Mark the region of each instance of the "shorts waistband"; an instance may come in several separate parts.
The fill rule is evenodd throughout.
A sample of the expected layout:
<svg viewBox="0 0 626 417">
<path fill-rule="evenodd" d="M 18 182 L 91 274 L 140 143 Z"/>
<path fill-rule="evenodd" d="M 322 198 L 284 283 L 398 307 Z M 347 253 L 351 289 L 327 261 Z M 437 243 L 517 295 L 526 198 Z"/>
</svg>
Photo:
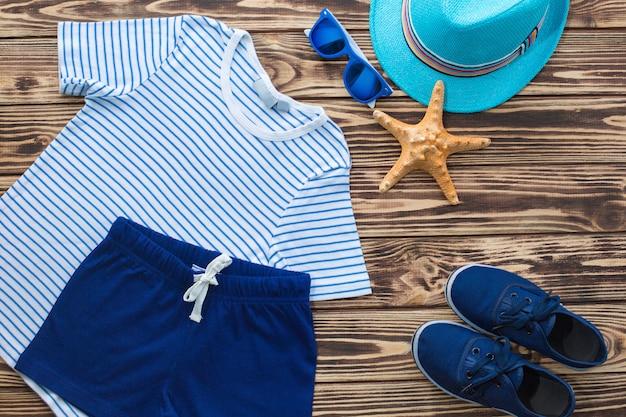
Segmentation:
<svg viewBox="0 0 626 417">
<path fill-rule="evenodd" d="M 203 268 L 220 255 L 220 252 L 206 249 L 175 239 L 138 224 L 128 219 L 120 217 L 113 223 L 105 240 L 110 240 L 123 247 L 127 253 L 152 267 L 184 290 L 194 283 L 194 272 L 193 265 Z M 282 301 L 308 301 L 310 296 L 310 274 L 266 266 L 231 257 L 233 262 L 217 275 L 218 285 L 211 288 L 211 297 L 229 297 L 235 299 L 275 302 Z"/>
</svg>

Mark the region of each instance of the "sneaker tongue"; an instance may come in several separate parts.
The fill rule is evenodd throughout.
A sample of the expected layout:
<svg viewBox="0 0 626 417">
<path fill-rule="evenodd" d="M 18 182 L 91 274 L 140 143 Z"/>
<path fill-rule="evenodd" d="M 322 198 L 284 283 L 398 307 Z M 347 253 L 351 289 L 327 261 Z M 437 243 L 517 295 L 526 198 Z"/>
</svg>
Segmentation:
<svg viewBox="0 0 626 417">
<path fill-rule="evenodd" d="M 543 320 L 534 322 L 539 326 L 540 326 L 543 332 L 547 337 L 553 329 L 555 325 L 556 319 L 556 315 L 551 313 L 548 317 Z M 535 306 L 534 307 L 534 303 L 532 305 L 530 304 L 523 309 L 524 312 L 528 313 L 532 312 Z M 527 295 L 524 290 L 520 289 L 519 291 L 522 297 Z M 528 296 L 532 296 L 532 294 L 528 294 Z"/>
<path fill-rule="evenodd" d="M 539 325 L 542 329 L 545 335 L 548 336 L 554 327 L 556 320 L 556 314 L 551 314 L 549 317 L 544 320 L 540 322 L 538 322 Z"/>
<path fill-rule="evenodd" d="M 523 367 L 520 366 L 509 372 L 507 374 L 515 390 L 518 390 L 522 382 L 524 374 Z"/>
</svg>

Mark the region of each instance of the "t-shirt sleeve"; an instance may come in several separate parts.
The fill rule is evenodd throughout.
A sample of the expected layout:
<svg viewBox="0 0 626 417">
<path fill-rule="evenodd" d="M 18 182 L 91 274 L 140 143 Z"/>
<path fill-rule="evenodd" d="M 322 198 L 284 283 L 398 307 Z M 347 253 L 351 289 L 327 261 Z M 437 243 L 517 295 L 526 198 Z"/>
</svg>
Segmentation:
<svg viewBox="0 0 626 417">
<path fill-rule="evenodd" d="M 111 21 L 105 22 L 60 22 L 58 26 L 58 47 L 60 92 L 69 95 L 119 95 L 130 92 L 153 74 L 175 47 L 182 23 L 182 16 L 177 17 Z"/>
<path fill-rule="evenodd" d="M 349 187 L 349 169 L 343 168 L 322 175 L 311 180 L 302 188 L 285 212 L 274 236 L 272 261 L 276 266 L 309 273 L 311 277 L 311 300 L 323 300 L 352 297 L 369 294 L 372 292 L 354 216 Z"/>
</svg>

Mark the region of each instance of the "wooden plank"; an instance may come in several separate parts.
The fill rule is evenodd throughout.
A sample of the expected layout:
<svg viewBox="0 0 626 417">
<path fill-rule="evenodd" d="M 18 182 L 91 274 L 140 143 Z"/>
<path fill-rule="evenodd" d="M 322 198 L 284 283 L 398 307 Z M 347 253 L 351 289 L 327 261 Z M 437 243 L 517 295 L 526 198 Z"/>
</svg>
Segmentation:
<svg viewBox="0 0 626 417">
<path fill-rule="evenodd" d="M 516 273 L 561 296 L 564 303 L 602 303 L 606 302 L 623 303 L 626 286 L 624 271 L 626 264 L 626 233 L 611 233 L 607 234 L 521 235 L 504 236 L 490 235 L 471 237 L 451 237 L 440 235 L 403 239 L 391 236 L 362 239 L 364 255 L 373 286 L 373 295 L 341 301 L 329 301 L 314 304 L 317 309 L 334 308 L 413 308 L 427 306 L 446 306 L 443 291 L 447 278 L 454 269 L 470 263 L 479 263 L 493 265 Z"/>
<path fill-rule="evenodd" d="M 421 172 L 411 173 L 387 193 L 382 194 L 376 189 L 386 170 L 353 171 L 351 181 L 354 210 L 359 214 L 357 219 L 363 237 L 378 237 L 389 234 L 390 227 L 396 237 L 440 235 L 461 236 L 493 234 L 608 232 L 626 231 L 626 194 L 625 190 L 626 166 L 619 164 L 600 167 L 593 165 L 565 167 L 561 166 L 529 166 L 464 167 L 458 170 L 450 163 L 449 168 L 461 200 L 461 205 L 451 207 L 442 195 L 438 186 L 429 175 Z"/>
<path fill-rule="evenodd" d="M 448 307 L 439 307 L 437 308 L 341 310 L 315 310 L 315 325 L 318 348 L 318 361 L 316 382 L 364 382 L 414 380 L 419 372 L 411 355 L 411 339 L 416 328 L 426 322 L 433 320 L 443 320 L 460 321 Z M 569 309 L 582 315 L 596 325 L 606 339 L 610 352 L 608 361 L 601 366 L 589 369 L 583 373 L 563 366 L 535 352 L 517 346 L 513 349 L 521 353 L 524 357 L 572 380 L 579 378 L 592 380 L 613 373 L 622 373 L 626 371 L 626 356 L 620 348 L 626 340 L 626 307 L 610 303 L 600 304 L 586 303 L 582 304 L 567 305 Z"/>
<path fill-rule="evenodd" d="M 27 415 L 37 417 L 51 417 L 54 415 L 46 405 L 4 361 L 0 357 L 0 417 L 14 417 Z"/>
<path fill-rule="evenodd" d="M 2 196 L 8 189 L 18 178 L 18 176 L 0 175 L 0 196 Z"/>
<path fill-rule="evenodd" d="M 478 417 L 489 417 L 503 415 L 490 409 L 458 400 L 444 393 L 418 375 L 417 381 L 403 382 L 316 384 L 313 417 L 356 417 L 379 416 L 398 417 L 443 417 L 464 415 Z M 583 417 L 618 417 L 626 415 L 626 404 L 621 399 L 624 383 L 623 377 L 618 375 L 607 375 L 600 381 L 568 381 L 575 391 L 577 402 L 575 415 Z M 31 417 L 53 417 L 54 415 L 33 391 L 11 392 L 11 396 L 0 394 L 0 416 L 13 417 L 27 415 Z"/>
<path fill-rule="evenodd" d="M 321 354 L 318 368 L 319 382 L 316 386 L 315 406 L 316 416 L 361 416 L 366 415 L 405 416 L 494 415 L 494 411 L 459 401 L 440 391 L 419 372 L 413 361 L 410 351 L 410 338 L 415 327 L 428 320 L 439 319 L 458 320 L 448 309 L 426 310 L 362 311 L 352 315 L 340 310 L 328 315 L 316 314 L 316 325 Z M 577 415 L 602 416 L 626 415 L 626 406 L 614 385 L 623 383 L 623 355 L 619 347 L 624 341 L 624 323 L 621 308 L 616 310 L 608 306 L 587 306 L 577 305 L 575 311 L 586 316 L 601 329 L 611 349 L 617 349 L 605 365 L 583 372 L 568 369 L 536 354 L 520 349 L 527 359 L 546 367 L 564 378 L 575 390 L 577 401 Z M 337 323 L 346 327 L 346 332 L 336 342 Z M 335 329 L 330 337 L 325 339 L 326 327 Z M 325 379 L 326 374 L 332 377 L 332 382 Z M 351 381 L 342 381 L 342 374 Z M 350 370 L 350 364 L 359 369 Z"/>
<path fill-rule="evenodd" d="M 505 416 L 497 411 L 456 399 L 441 391 L 419 374 L 414 381 L 400 382 L 321 384 L 316 386 L 314 406 L 314 416 L 321 417 L 339 416 L 406 417 L 434 417 L 465 416 L 484 417 Z M 577 402 L 574 416 L 601 417 L 626 417 L 626 403 L 622 400 L 623 378 L 616 374 L 606 375 L 599 381 L 595 379 L 575 380 L 568 378 L 568 382 L 574 390 Z"/>
<path fill-rule="evenodd" d="M 55 36 L 56 22 L 64 20 L 92 21 L 155 17 L 164 17 L 182 14 L 195 14 L 206 15 L 238 28 L 249 30 L 260 30 L 274 32 L 279 28 L 283 30 L 310 27 L 318 17 L 321 6 L 312 1 L 298 3 L 282 1 L 259 1 L 251 0 L 240 2 L 230 2 L 206 1 L 201 4 L 184 3 L 174 0 L 145 1 L 109 0 L 94 2 L 58 1 L 54 0 L 13 2 L 9 0 L 3 0 L 0 4 L 0 37 Z M 357 3 L 357 7 L 351 8 L 356 17 L 348 20 L 357 22 L 361 25 L 367 22 L 368 4 Z M 346 10 L 345 2 L 335 2 L 344 7 L 336 6 L 335 10 Z"/>
<path fill-rule="evenodd" d="M 0 60 L 0 105 L 12 103 L 17 104 L 24 104 L 35 101 L 40 103 L 59 102 L 66 103 L 81 100 L 59 94 L 57 44 L 56 38 L 50 39 L 0 39 L 0 54 L 4 59 Z"/>
<path fill-rule="evenodd" d="M 457 114 L 445 112 L 443 118 L 444 125 L 451 133 L 459 135 L 473 135 L 492 138 L 492 144 L 486 149 L 455 154 L 449 158 L 450 165 L 523 165 L 535 167 L 541 165 L 623 163 L 626 159 L 626 105 L 622 97 L 584 96 L 544 97 L 522 97 L 518 96 L 494 109 L 476 114 Z M 330 117 L 337 122 L 344 132 L 350 146 L 354 169 L 365 169 L 375 166 L 391 167 L 400 154 L 400 147 L 396 139 L 387 131 L 375 122 L 370 109 L 362 108 L 355 109 L 346 104 L 334 102 L 327 104 L 322 103 Z M 406 123 L 418 123 L 424 115 L 426 107 L 409 99 L 379 100 L 377 108 Z"/>
<path fill-rule="evenodd" d="M 444 305 L 443 287 L 448 276 L 454 269 L 468 263 L 482 263 L 494 265 L 517 273 L 558 294 L 570 302 L 601 302 L 605 301 L 622 302 L 626 287 L 623 277 L 623 271 L 626 266 L 626 236 L 625 232 L 602 234 L 526 234 L 504 235 L 450 236 L 458 226 L 446 226 L 445 220 L 430 227 L 416 223 L 412 227 L 429 230 L 429 234 L 409 238 L 389 237 L 383 230 L 380 237 L 367 237 L 369 228 L 360 224 L 363 216 L 357 207 L 356 214 L 367 267 L 373 282 L 374 294 L 366 297 L 317 304 L 317 308 L 354 308 L 436 306 Z M 0 194 L 4 192 L 18 177 L 0 176 Z M 395 233 L 395 227 L 392 223 L 386 233 Z M 614 215 L 624 215 L 617 210 Z"/>
<path fill-rule="evenodd" d="M 358 227 L 362 238 L 386 237 L 392 230 L 395 238 L 437 236 L 473 236 L 542 233 L 626 232 L 626 193 L 624 189 L 625 165 L 607 165 L 603 167 L 589 166 L 573 167 L 564 172 L 562 167 L 533 168 L 523 167 L 479 167 L 451 170 L 461 201 L 460 205 L 452 206 L 447 203 L 433 179 L 422 173 L 410 174 L 390 191 L 384 194 L 378 193 L 377 186 L 385 171 L 352 172 L 352 197 Z"/>
<path fill-rule="evenodd" d="M 411 355 L 411 339 L 415 330 L 423 323 L 433 320 L 446 320 L 461 322 L 448 307 L 412 309 L 321 310 L 314 309 L 315 330 L 318 352 L 316 383 L 378 382 L 391 381 L 414 381 L 419 372 Z M 620 348 L 626 340 L 626 307 L 607 303 L 602 305 L 582 304 L 569 305 L 570 310 L 582 315 L 596 325 L 603 335 L 609 349 L 609 356 L 606 363 L 583 372 L 565 367 L 537 353 L 515 345 L 512 350 L 522 354 L 526 358 L 570 379 L 600 379 L 609 374 L 623 374 L 626 370 L 626 356 Z M 20 387 L 21 383 L 6 365 L 0 371 L 0 389 L 14 389 Z"/>
<path fill-rule="evenodd" d="M 373 310 L 356 311 L 342 310 L 314 312 L 319 357 L 316 378 L 316 390 L 315 403 L 316 415 L 378 415 L 397 416 L 420 412 L 456 412 L 464 414 L 475 411 L 485 413 L 489 411 L 459 402 L 439 391 L 419 372 L 411 355 L 410 341 L 415 328 L 429 320 L 448 319 L 458 321 L 448 308 L 437 309 Z M 600 311 L 597 306 L 577 305 L 575 310 L 595 323 L 607 339 L 610 350 L 609 359 L 606 364 L 583 372 L 572 370 L 534 353 L 519 349 L 527 359 L 540 364 L 563 377 L 577 390 L 580 409 L 591 408 L 600 413 L 604 407 L 607 412 L 621 404 L 613 395 L 607 395 L 605 390 L 623 389 L 626 383 L 622 377 L 626 364 L 624 354 L 619 348 L 626 340 L 626 306 L 604 305 Z M 5 365 L 0 367 L 0 392 L 11 392 L 14 403 L 41 415 L 45 415 L 36 398 L 26 394 L 21 383 Z M 388 395 L 400 399 L 406 396 L 403 401 L 393 401 Z M 419 403 L 423 407 L 413 410 Z"/>
<path fill-rule="evenodd" d="M 569 96 L 560 98 L 518 97 L 502 105 L 496 110 L 473 115 L 444 113 L 444 124 L 451 133 L 484 136 L 492 138 L 492 145 L 484 150 L 455 154 L 448 159 L 451 171 L 461 167 L 483 165 L 512 167 L 519 165 L 535 171 L 538 166 L 608 164 L 622 164 L 626 159 L 626 103 L 621 97 Z M 82 98 L 71 103 L 48 105 L 14 105 L 0 106 L 0 157 L 6 162 L 0 166 L 0 173 L 20 173 L 27 169 L 39 154 L 82 107 Z M 371 181 L 375 184 L 394 163 L 400 154 L 400 147 L 395 138 L 375 122 L 368 107 L 355 105 L 350 99 L 329 101 L 321 100 L 305 100 L 310 104 L 323 106 L 329 115 L 344 131 L 349 145 L 353 163 L 353 172 L 366 172 L 373 177 Z M 425 107 L 408 99 L 381 102 L 378 107 L 393 116 L 408 123 L 417 123 L 424 114 Z M 541 114 L 537 114 L 536 108 L 542 108 Z M 369 189 L 375 189 L 372 183 Z"/>
<path fill-rule="evenodd" d="M 83 104 L 66 105 L 59 104 L 52 106 L 45 105 L 33 106 L 0 106 L 0 161 L 0 174 L 9 175 L 18 175 L 23 173 L 58 134 L 69 121 L 81 108 Z"/>
<path fill-rule="evenodd" d="M 503 415 L 492 410 L 456 399 L 444 393 L 418 375 L 415 381 L 368 383 L 324 383 L 316 385 L 313 417 L 320 417 L 378 417 L 382 416 L 395 417 L 438 417 L 459 416 L 490 417 Z M 623 377 L 619 375 L 607 375 L 600 381 L 568 381 L 575 391 L 577 402 L 575 415 L 583 417 L 620 417 L 626 415 L 626 404 L 621 400 L 624 383 Z M 10 392 L 11 396 L 0 394 L 0 416 L 13 417 L 27 415 L 31 417 L 53 417 L 54 415 L 34 392 L 25 389 L 21 392 Z"/>
<path fill-rule="evenodd" d="M 385 137 L 385 146 L 374 149 L 376 141 L 357 138 L 357 127 L 345 127 L 354 163 L 351 176 L 351 188 L 357 221 L 363 237 L 379 237 L 387 235 L 391 227 L 395 236 L 466 235 L 546 233 L 616 232 L 625 231 L 626 179 L 626 135 L 616 131 L 613 144 L 593 139 L 593 127 L 587 128 L 588 141 L 581 144 L 578 152 L 573 151 L 579 142 L 565 134 L 558 134 L 557 152 L 549 153 L 545 158 L 531 148 L 539 139 L 528 142 L 523 138 L 513 139 L 514 146 L 499 147 L 497 139 L 488 149 L 450 156 L 448 167 L 463 204 L 455 207 L 447 203 L 433 179 L 424 172 L 412 172 L 386 194 L 378 193 L 378 184 L 399 154 L 399 147 L 393 138 L 370 120 L 369 127 Z M 0 107 L 0 156 L 4 162 L 0 167 L 0 174 L 13 176 L 21 174 L 29 166 L 78 108 L 65 107 L 41 106 L 35 113 L 26 112 L 30 107 L 10 106 Z M 610 119 L 613 109 L 603 101 L 605 119 Z M 577 99 L 580 105 L 593 100 Z M 541 135 L 540 126 L 532 134 Z M 569 111 L 576 114 L 576 104 Z M 530 155 L 536 159 L 530 163 Z M 544 149 L 549 147 L 547 140 Z"/>
<path fill-rule="evenodd" d="M 28 0 L 17 2 L 9 0 L 1 0 L 0 5 L 0 37 L 54 36 L 56 22 L 62 20 L 76 20 L 87 21 L 168 16 L 187 13 L 205 15 L 222 20 L 231 26 L 249 30 L 255 30 L 272 32 L 288 30 L 300 30 L 311 26 L 317 18 L 321 7 L 318 2 L 311 0 L 292 2 L 281 0 L 249 0 L 238 2 L 205 1 L 200 4 L 184 3 L 174 0 L 142 1 L 118 0 L 108 0 L 93 2 L 78 2 L 69 0 L 62 2 L 47 0 Z M 572 0 L 566 26 L 574 28 L 610 28 L 626 26 L 626 5 L 622 2 L 606 0 Z M 369 10 L 369 2 L 347 2 L 339 0 L 324 3 L 348 29 L 363 28 L 368 26 Z"/>
<path fill-rule="evenodd" d="M 626 71 L 620 63 L 626 61 L 626 33 L 614 30 L 599 33 L 579 30 L 568 30 L 563 37 L 554 55 L 534 80 L 520 92 L 520 96 L 535 95 L 613 95 L 626 93 Z M 303 33 L 298 31 L 282 33 L 253 33 L 253 39 L 261 62 L 279 90 L 297 99 L 312 98 L 349 98 L 343 86 L 342 75 L 346 63 L 345 59 L 331 60 L 321 59 L 313 50 Z M 55 102 L 67 102 L 73 99 L 58 94 L 56 37 L 46 38 L 0 39 L 0 56 L 7 58 L 0 61 L 0 104 L 31 104 Z M 375 66 L 379 67 L 374 54 L 368 32 L 358 31 L 353 36 Z M 379 100 L 380 104 L 391 102 L 407 96 L 397 88 L 392 97 Z M 554 110 L 554 101 L 544 108 Z M 360 107 L 358 103 L 351 101 L 356 109 Z"/>
<path fill-rule="evenodd" d="M 424 235 L 409 238 L 389 237 L 388 233 L 395 233 L 395 225 L 391 225 L 387 231 L 381 230 L 379 237 L 366 237 L 369 227 L 360 225 L 363 215 L 357 208 L 356 213 L 367 267 L 373 282 L 374 295 L 336 302 L 328 301 L 317 304 L 316 308 L 329 309 L 343 307 L 348 308 L 444 306 L 443 287 L 448 276 L 454 269 L 468 263 L 482 263 L 494 265 L 517 273 L 558 294 L 569 302 L 622 302 L 626 284 L 623 279 L 623 270 L 626 265 L 626 236 L 625 232 L 602 234 L 573 233 L 563 234 L 531 234 L 499 235 L 455 236 L 455 229 L 462 227 L 441 219 L 439 224 L 429 225 L 416 222 L 413 227 L 430 231 Z M 0 189 L 4 192 L 18 177 L 0 176 Z M 623 212 L 616 211 L 614 215 L 623 216 Z"/>
</svg>

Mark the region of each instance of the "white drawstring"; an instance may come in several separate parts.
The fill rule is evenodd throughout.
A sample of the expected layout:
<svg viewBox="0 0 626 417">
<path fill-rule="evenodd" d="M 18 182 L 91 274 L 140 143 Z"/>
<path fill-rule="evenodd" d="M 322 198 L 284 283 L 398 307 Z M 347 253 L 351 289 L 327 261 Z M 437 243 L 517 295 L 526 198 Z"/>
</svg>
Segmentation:
<svg viewBox="0 0 626 417">
<path fill-rule="evenodd" d="M 217 274 L 232 263 L 232 259 L 226 255 L 221 254 L 208 264 L 204 273 L 194 275 L 194 284 L 184 293 L 183 300 L 186 302 L 195 302 L 191 315 L 188 318 L 198 323 L 202 320 L 201 310 L 210 285 L 219 285 L 216 276 Z"/>
</svg>

